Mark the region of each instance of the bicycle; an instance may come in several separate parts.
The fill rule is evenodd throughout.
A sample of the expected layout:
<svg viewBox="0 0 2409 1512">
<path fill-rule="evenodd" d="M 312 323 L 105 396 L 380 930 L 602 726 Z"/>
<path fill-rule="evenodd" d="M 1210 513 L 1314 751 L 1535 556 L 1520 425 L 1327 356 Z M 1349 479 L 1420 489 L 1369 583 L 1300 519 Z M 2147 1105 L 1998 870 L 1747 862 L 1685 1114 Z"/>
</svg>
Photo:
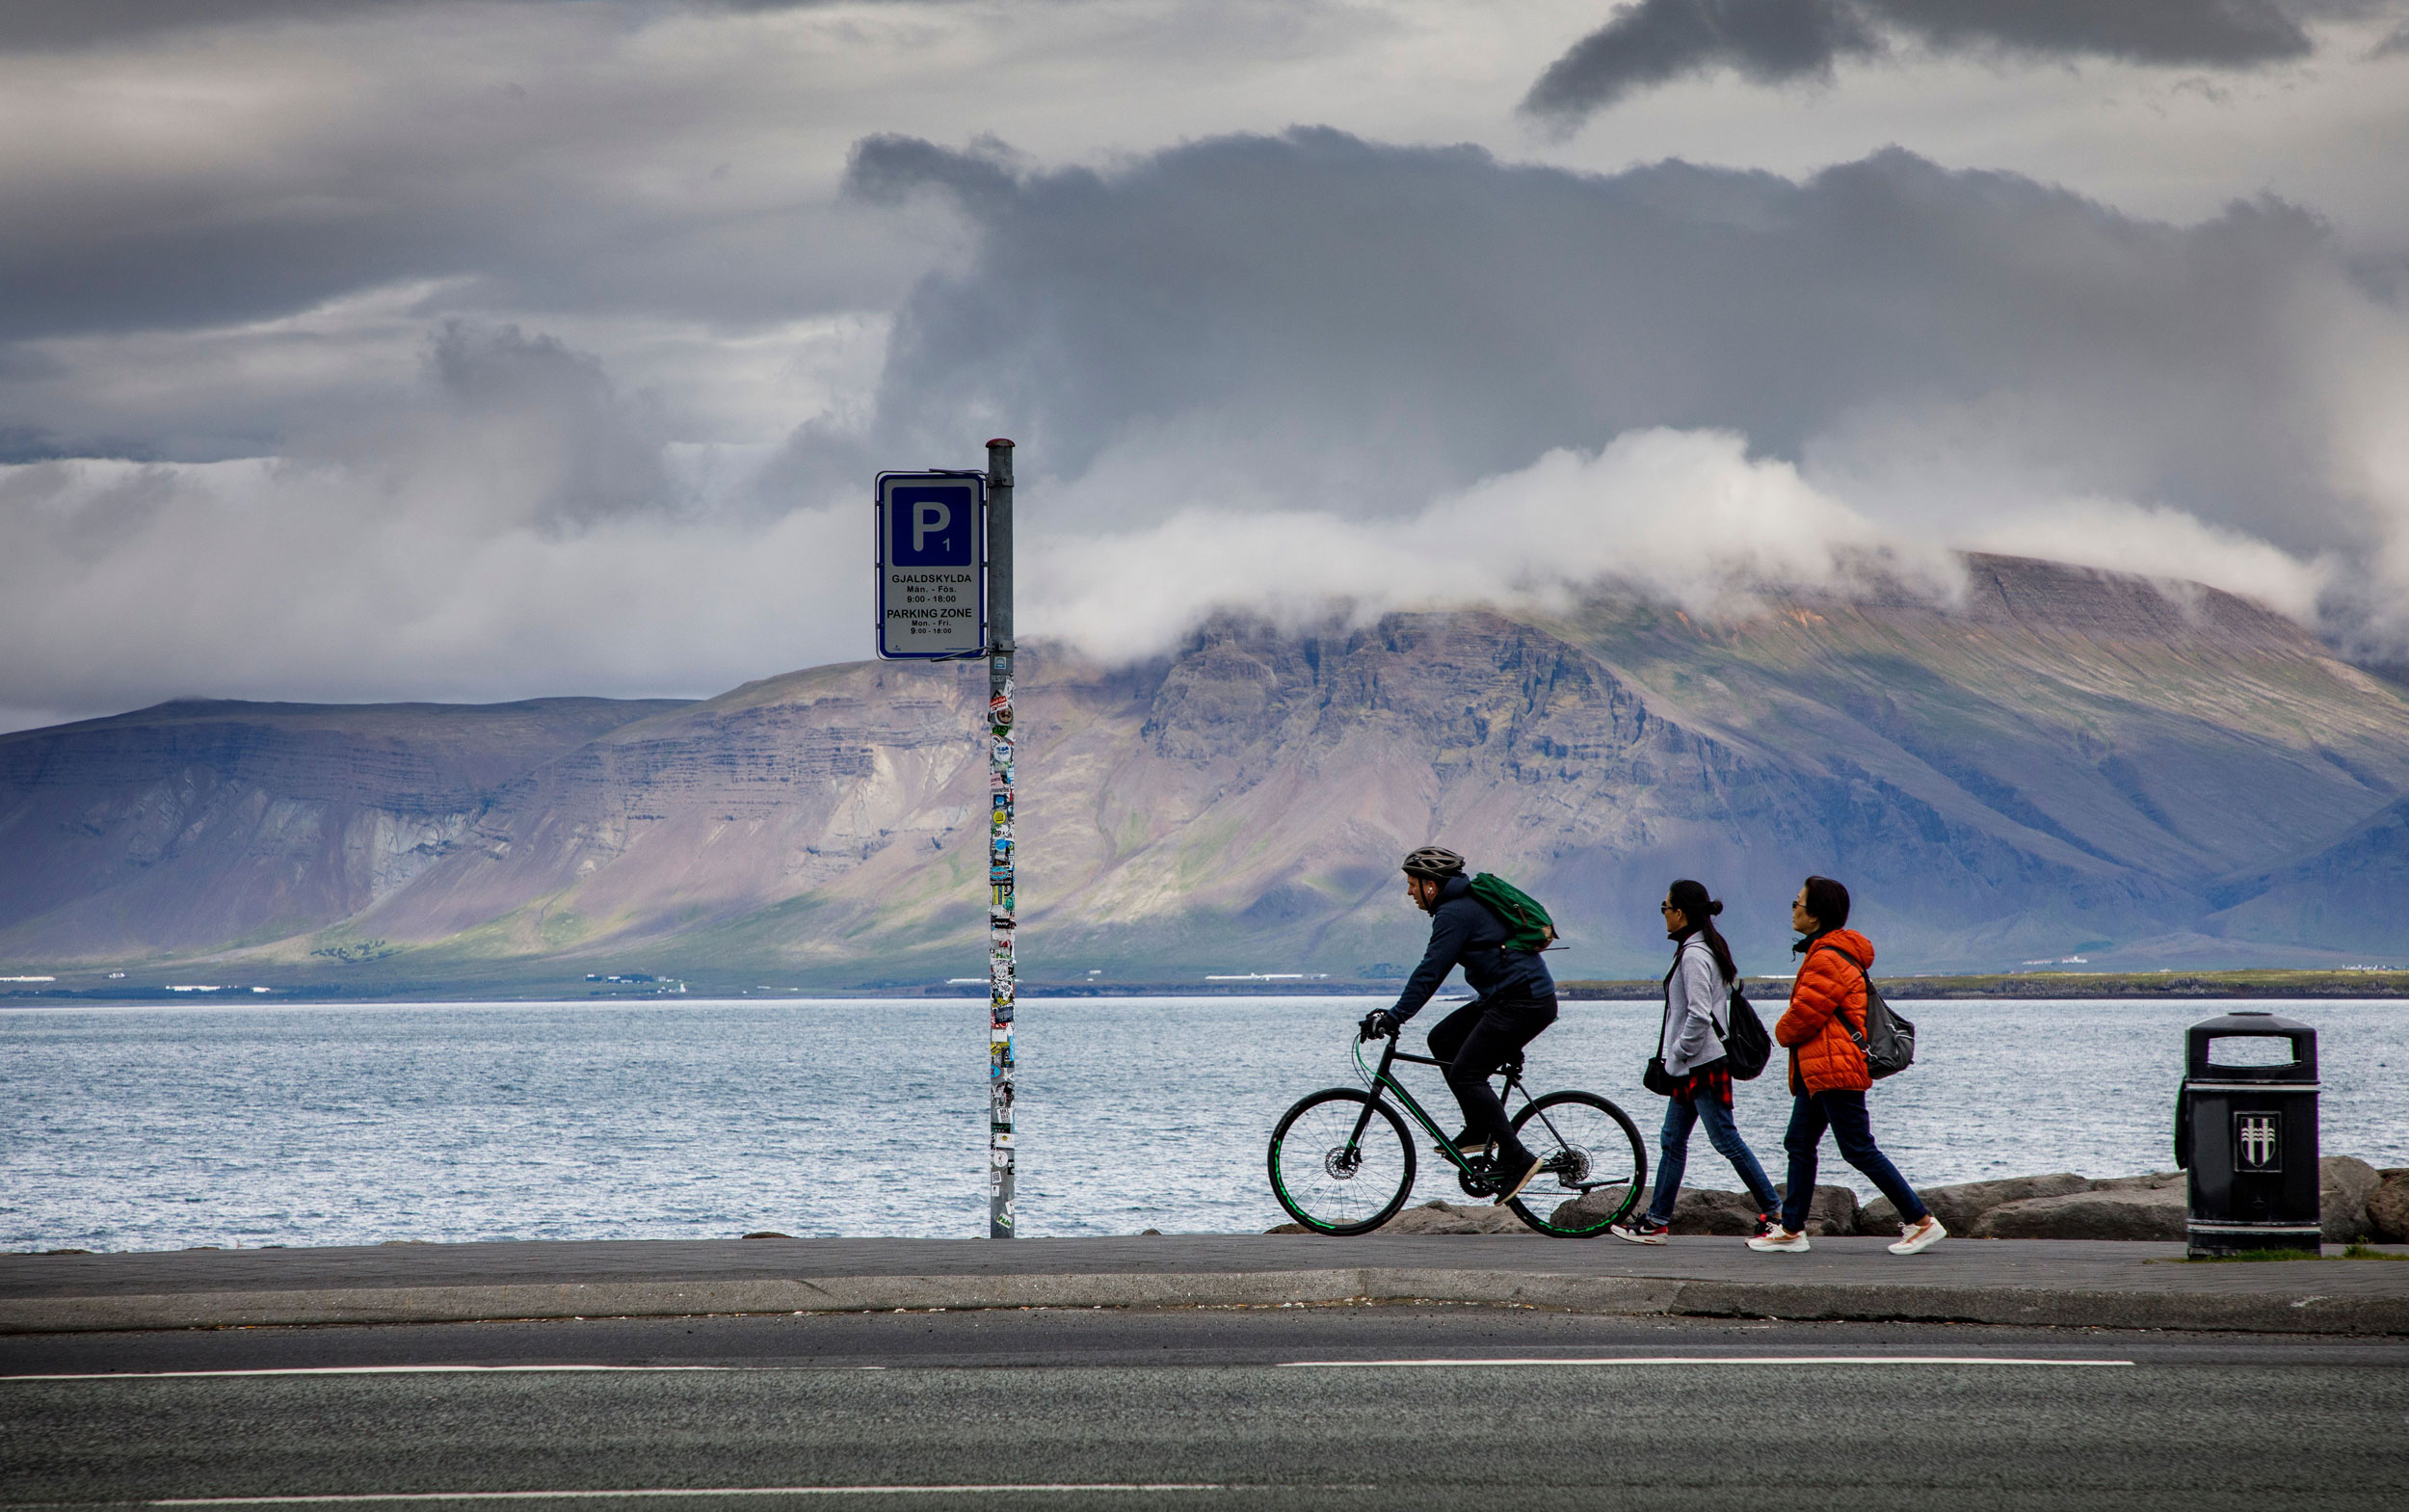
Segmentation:
<svg viewBox="0 0 2409 1512">
<path fill-rule="evenodd" d="M 1405 1053 L 1391 1032 L 1376 1069 L 1366 1064 L 1360 1036 L 1352 1052 L 1365 1090 L 1338 1086 L 1309 1094 L 1290 1108 L 1274 1127 L 1266 1161 L 1275 1196 L 1295 1221 L 1319 1233 L 1347 1236 L 1376 1230 L 1401 1209 L 1413 1188 L 1417 1167 L 1416 1148 L 1398 1107 L 1411 1114 L 1456 1168 L 1459 1185 L 1471 1197 L 1495 1197 L 1501 1185 L 1492 1154 L 1465 1156 L 1392 1072 L 1396 1061 L 1443 1067 L 1435 1057 Z M 1522 1058 L 1519 1053 L 1496 1073 L 1506 1075 L 1505 1097 L 1521 1094 L 1525 1103 L 1510 1122 L 1513 1131 L 1542 1162 L 1542 1172 L 1508 1205 L 1522 1221 L 1544 1235 L 1594 1237 L 1632 1210 L 1642 1195 L 1648 1168 L 1641 1134 L 1619 1107 L 1604 1098 L 1582 1091 L 1560 1091 L 1533 1098 L 1522 1084 Z M 1568 1213 L 1567 1206 L 1598 1193 L 1609 1195 Z"/>
</svg>

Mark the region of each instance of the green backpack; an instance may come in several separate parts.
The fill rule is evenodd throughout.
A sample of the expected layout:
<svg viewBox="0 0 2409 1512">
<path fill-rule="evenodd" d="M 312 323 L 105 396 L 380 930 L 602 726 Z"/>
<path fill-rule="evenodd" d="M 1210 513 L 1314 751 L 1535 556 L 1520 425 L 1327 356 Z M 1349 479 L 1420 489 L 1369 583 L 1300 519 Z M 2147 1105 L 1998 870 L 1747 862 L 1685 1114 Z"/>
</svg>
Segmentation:
<svg viewBox="0 0 2409 1512">
<path fill-rule="evenodd" d="M 1484 872 L 1470 878 L 1469 893 L 1496 915 L 1508 932 L 1504 949 L 1534 952 L 1545 950 L 1557 937 L 1551 918 L 1541 904 L 1501 878 Z"/>
</svg>

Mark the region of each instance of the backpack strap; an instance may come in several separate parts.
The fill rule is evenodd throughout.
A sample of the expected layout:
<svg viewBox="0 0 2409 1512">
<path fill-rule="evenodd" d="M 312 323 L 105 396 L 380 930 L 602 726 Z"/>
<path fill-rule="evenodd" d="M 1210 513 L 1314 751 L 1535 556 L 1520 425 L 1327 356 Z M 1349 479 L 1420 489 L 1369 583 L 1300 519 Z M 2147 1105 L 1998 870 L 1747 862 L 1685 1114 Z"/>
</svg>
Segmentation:
<svg viewBox="0 0 2409 1512">
<path fill-rule="evenodd" d="M 1843 947 L 1832 942 L 1819 942 L 1807 953 L 1811 957 L 1817 950 L 1828 949 L 1858 968 L 1863 981 L 1870 994 L 1869 973 L 1865 966 Z M 1868 1050 L 1868 1043 L 1864 1033 L 1850 1026 L 1845 1017 L 1845 1003 L 1836 1003 L 1832 1019 L 1837 1021 L 1862 1053 Z M 1862 1021 L 1867 1009 L 1861 1006 L 1860 1013 Z"/>
<path fill-rule="evenodd" d="M 1680 972 L 1682 958 L 1693 944 L 1705 951 L 1723 989 L 1722 1003 L 1722 1017 L 1718 1021 L 1715 1003 L 1711 998 L 1708 1005 L 1708 1019 L 1719 1043 L 1728 1042 L 1730 1031 L 1729 995 L 1734 991 L 1736 978 L 1725 978 L 1719 962 L 1713 962 L 1711 946 L 1707 945 L 1702 931 L 1685 938 L 1677 953 L 1673 968 L 1667 979 L 1669 1015 L 1669 984 L 1672 974 Z"/>
</svg>

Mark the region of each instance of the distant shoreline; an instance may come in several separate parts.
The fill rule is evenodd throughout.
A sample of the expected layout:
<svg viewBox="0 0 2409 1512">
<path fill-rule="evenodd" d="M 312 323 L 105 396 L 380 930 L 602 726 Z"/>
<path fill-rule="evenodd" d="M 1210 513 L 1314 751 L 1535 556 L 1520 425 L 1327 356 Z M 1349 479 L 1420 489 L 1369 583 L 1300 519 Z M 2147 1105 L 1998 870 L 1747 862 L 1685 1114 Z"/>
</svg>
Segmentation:
<svg viewBox="0 0 2409 1512">
<path fill-rule="evenodd" d="M 2289 970 L 2173 971 L 2158 972 L 2045 972 L 1948 975 L 1875 976 L 1885 995 L 1900 1001 L 1980 998 L 2123 1000 L 2127 999 L 2205 998 L 2323 999 L 2409 997 L 2409 971 L 2324 971 Z M 1559 997 L 1570 1000 L 1656 1000 L 1662 989 L 1658 980 L 1634 981 L 1566 981 L 1559 983 Z M 1748 979 L 1752 994 L 1783 988 L 1789 978 L 1772 976 Z"/>
<path fill-rule="evenodd" d="M 813 986 L 766 990 L 689 981 L 683 993 L 648 990 L 639 985 L 598 990 L 584 983 L 546 988 L 523 983 L 482 987 L 459 983 L 306 984 L 275 987 L 263 995 L 233 987 L 204 994 L 163 987 L 146 989 L 19 988 L 0 994 L 0 1009 L 68 1005 L 114 1006 L 418 1002 L 530 1002 L 929 998 L 982 999 L 983 988 L 956 983 L 888 983 L 850 987 Z M 2261 970 L 2033 973 L 1876 976 L 1887 996 L 1902 1001 L 1964 999 L 2079 999 L 2117 1000 L 2249 998 L 2290 1000 L 2409 998 L 2409 970 Z M 1019 996 L 1028 1000 L 1112 997 L 1391 997 L 1399 983 L 1364 981 L 1201 983 L 1193 982 L 1020 983 Z M 1567 1001 L 1658 1001 L 1660 979 L 1562 979 L 1557 995 Z M 1747 979 L 1752 996 L 1776 1000 L 1786 995 L 1787 977 L 1760 976 Z"/>
</svg>

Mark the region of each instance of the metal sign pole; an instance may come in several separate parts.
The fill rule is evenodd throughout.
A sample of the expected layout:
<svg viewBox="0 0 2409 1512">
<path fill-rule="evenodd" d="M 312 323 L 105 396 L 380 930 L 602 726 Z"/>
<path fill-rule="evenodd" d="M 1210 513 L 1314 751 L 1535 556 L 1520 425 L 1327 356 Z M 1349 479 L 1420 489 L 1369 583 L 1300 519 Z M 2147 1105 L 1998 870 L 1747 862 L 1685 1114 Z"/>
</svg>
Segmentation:
<svg viewBox="0 0 2409 1512">
<path fill-rule="evenodd" d="M 989 723 L 991 807 L 991 1024 L 990 1237 L 1013 1237 L 1015 1222 L 1014 1023 L 1017 993 L 1016 925 L 1017 921 L 1015 808 L 1013 529 L 1014 442 L 1000 438 L 988 442 L 988 602 L 990 682 Z"/>
</svg>

